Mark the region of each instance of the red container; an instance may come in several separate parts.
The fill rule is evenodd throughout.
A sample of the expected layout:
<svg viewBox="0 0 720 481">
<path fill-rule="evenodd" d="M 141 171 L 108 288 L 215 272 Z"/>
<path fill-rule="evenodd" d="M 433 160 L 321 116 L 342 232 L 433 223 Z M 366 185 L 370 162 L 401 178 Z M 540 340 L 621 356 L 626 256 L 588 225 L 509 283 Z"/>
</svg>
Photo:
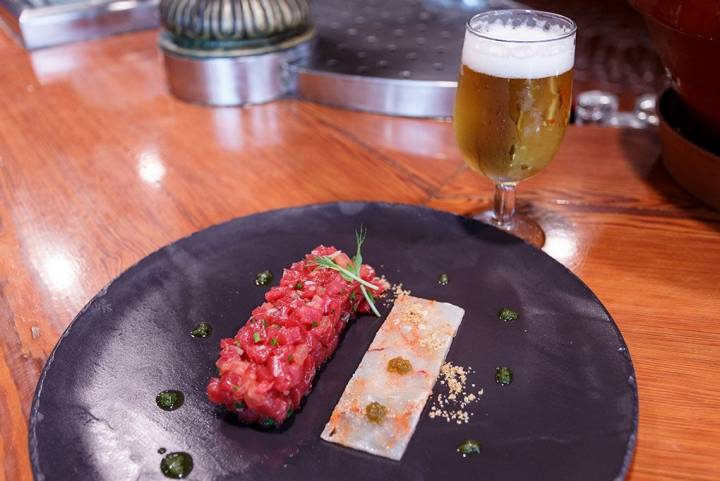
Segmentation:
<svg viewBox="0 0 720 481">
<path fill-rule="evenodd" d="M 670 75 L 673 87 L 680 95 L 688 108 L 694 124 L 711 136 L 720 136 L 720 0 L 629 0 L 630 4 L 643 15 L 656 48 Z"/>
</svg>

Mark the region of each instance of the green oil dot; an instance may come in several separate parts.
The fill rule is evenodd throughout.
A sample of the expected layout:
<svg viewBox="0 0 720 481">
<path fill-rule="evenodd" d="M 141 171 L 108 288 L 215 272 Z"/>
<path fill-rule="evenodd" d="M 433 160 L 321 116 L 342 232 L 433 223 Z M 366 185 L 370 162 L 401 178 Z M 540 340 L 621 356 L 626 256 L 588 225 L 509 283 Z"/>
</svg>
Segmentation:
<svg viewBox="0 0 720 481">
<path fill-rule="evenodd" d="M 518 319 L 518 313 L 508 308 L 504 308 L 498 312 L 498 318 L 503 321 L 505 322 L 514 321 Z"/>
<path fill-rule="evenodd" d="M 264 286 L 269 284 L 272 282 L 273 276 L 272 272 L 270 270 L 266 270 L 262 272 L 261 272 L 256 275 L 255 284 L 257 286 Z"/>
<path fill-rule="evenodd" d="M 464 441 L 457 447 L 457 451 L 464 456 L 472 454 L 479 454 L 481 449 L 481 445 L 477 440 L 469 439 Z"/>
<path fill-rule="evenodd" d="M 166 455 L 161 461 L 160 468 L 162 472 L 166 477 L 174 479 L 182 479 L 187 477 L 193 469 L 193 462 L 192 458 L 188 453 L 182 452 L 174 452 Z"/>
<path fill-rule="evenodd" d="M 212 327 L 209 323 L 205 322 L 201 322 L 196 325 L 190 333 L 193 338 L 205 338 L 209 337 L 212 333 Z"/>
<path fill-rule="evenodd" d="M 175 390 L 167 390 L 159 393 L 156 397 L 156 402 L 157 406 L 166 411 L 171 411 L 175 410 L 179 408 L 183 405 L 184 401 L 184 395 L 182 392 Z"/>
<path fill-rule="evenodd" d="M 506 386 L 511 384 L 513 380 L 513 372 L 510 368 L 506 367 L 496 367 L 496 382 L 502 386 Z"/>
</svg>

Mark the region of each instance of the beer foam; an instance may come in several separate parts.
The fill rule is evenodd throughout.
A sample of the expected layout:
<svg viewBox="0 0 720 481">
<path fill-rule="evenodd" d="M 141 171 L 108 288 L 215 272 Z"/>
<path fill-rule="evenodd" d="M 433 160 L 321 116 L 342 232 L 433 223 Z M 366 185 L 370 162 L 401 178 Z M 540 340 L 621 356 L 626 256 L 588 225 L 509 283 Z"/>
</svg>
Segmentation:
<svg viewBox="0 0 720 481">
<path fill-rule="evenodd" d="M 464 47 L 462 53 L 462 63 L 477 72 L 502 78 L 535 79 L 559 75 L 571 69 L 574 64 L 575 34 L 569 35 L 570 29 L 557 25 L 547 26 L 541 21 L 532 26 L 526 24 L 516 25 L 508 25 L 499 20 L 493 22 L 478 22 L 471 25 L 475 32 L 466 31 Z"/>
</svg>

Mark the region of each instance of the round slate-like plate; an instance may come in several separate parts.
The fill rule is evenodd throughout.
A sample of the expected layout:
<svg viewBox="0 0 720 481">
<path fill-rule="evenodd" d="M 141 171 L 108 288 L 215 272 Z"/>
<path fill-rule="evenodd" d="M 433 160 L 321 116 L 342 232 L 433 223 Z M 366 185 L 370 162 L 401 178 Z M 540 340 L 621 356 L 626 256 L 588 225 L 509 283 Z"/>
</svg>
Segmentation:
<svg viewBox="0 0 720 481">
<path fill-rule="evenodd" d="M 543 253 L 502 232 L 469 219 L 414 206 L 361 203 L 339 203 L 275 211 L 237 219 L 190 236 L 152 254 L 120 276 L 89 303 L 68 328 L 49 359 L 38 384 L 30 421 L 30 452 L 36 481 L 161 480 L 159 448 L 191 453 L 196 464 L 188 479 L 208 481 L 372 480 L 415 481 L 447 479 L 609 481 L 624 478 L 632 455 L 637 424 L 637 394 L 632 363 L 619 330 L 592 292 L 570 272 Z M 471 423 L 459 425 L 427 417 L 428 406 L 401 462 L 388 461 L 321 441 L 319 434 L 380 324 L 382 319 L 364 316 L 349 324 L 337 352 L 318 376 L 301 410 L 281 430 L 269 431 L 238 425 L 207 402 L 204 388 L 213 371 L 220 338 L 232 336 L 262 299 L 265 289 L 254 286 L 255 273 L 270 268 L 278 278 L 284 268 L 322 242 L 351 252 L 354 248 L 354 230 L 363 223 L 369 230 L 363 256 L 392 282 L 401 282 L 416 295 L 460 304 L 467 312 L 447 359 L 475 369 L 470 381 L 485 393 L 471 408 Z M 155 394 L 170 388 L 185 392 L 185 405 L 168 413 L 155 407 Z M 466 438 L 479 439 L 484 447 L 480 455 L 462 458 L 455 447 Z M 495 367 L 509 365 L 516 373 L 513 384 L 504 388 L 494 383 Z M 208 339 L 193 339 L 188 333 L 200 320 L 212 323 L 215 333 Z M 521 314 L 518 320 L 507 324 L 497 319 L 498 309 L 511 306 Z M 439 286 L 439 274 L 448 273 L 450 284 Z"/>
</svg>

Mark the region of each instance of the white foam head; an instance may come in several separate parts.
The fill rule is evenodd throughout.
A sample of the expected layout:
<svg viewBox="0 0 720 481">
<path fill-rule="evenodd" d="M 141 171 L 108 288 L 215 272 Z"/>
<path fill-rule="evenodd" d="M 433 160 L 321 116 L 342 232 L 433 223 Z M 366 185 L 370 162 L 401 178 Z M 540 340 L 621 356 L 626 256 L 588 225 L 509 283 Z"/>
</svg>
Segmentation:
<svg viewBox="0 0 720 481">
<path fill-rule="evenodd" d="M 535 79 L 559 75 L 571 69 L 574 65 L 575 33 L 570 27 L 559 25 L 549 25 L 543 20 L 535 21 L 532 26 L 527 23 L 512 25 L 499 19 L 489 22 L 474 18 L 471 22 L 472 31 L 466 30 L 461 62 L 476 72 L 503 78 Z"/>
</svg>

